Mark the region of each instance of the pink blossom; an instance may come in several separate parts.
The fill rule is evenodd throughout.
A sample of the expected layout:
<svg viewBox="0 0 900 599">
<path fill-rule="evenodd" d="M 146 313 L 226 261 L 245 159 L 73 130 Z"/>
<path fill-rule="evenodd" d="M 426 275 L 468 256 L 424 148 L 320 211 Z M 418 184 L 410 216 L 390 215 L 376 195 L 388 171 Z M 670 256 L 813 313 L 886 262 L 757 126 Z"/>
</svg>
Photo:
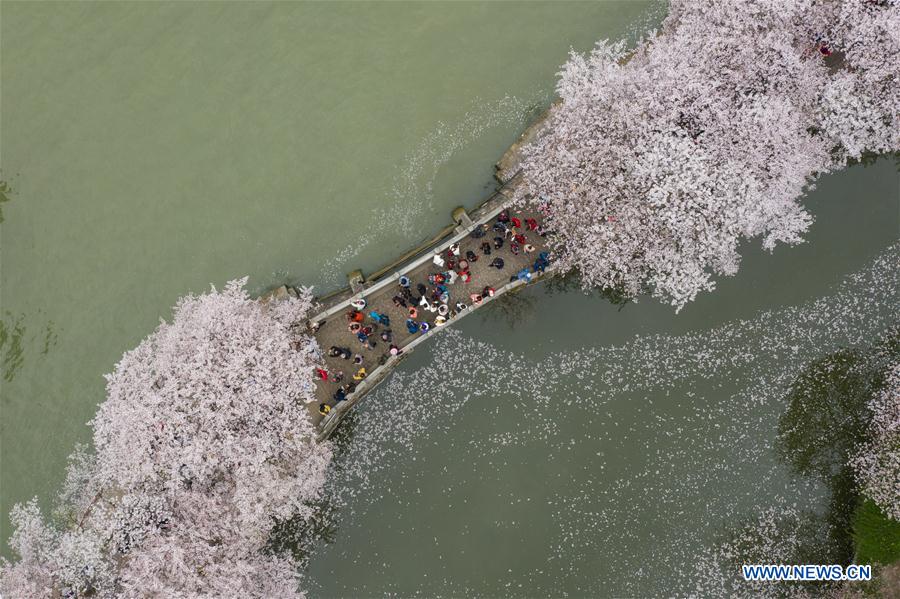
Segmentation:
<svg viewBox="0 0 900 599">
<path fill-rule="evenodd" d="M 75 452 L 61 498 L 71 526 L 61 531 L 45 523 L 34 502 L 14 508 L 12 546 L 20 559 L 14 564 L 4 563 L 0 587 L 7 596 L 45 596 L 47 589 L 83 595 L 89 588 L 100 596 L 123 595 L 188 596 L 299 596 L 297 564 L 288 556 L 264 554 L 274 522 L 312 516 L 311 502 L 319 498 L 331 454 L 329 443 L 319 444 L 305 404 L 313 399 L 313 372 L 320 364 L 316 342 L 299 328 L 312 304 L 309 292 L 278 302 L 262 303 L 251 299 L 243 289 L 246 279 L 229 283 L 224 290 L 180 299 L 171 323 L 164 322 L 134 350 L 127 352 L 107 379 L 107 397 L 93 420 L 95 456 Z"/>
<path fill-rule="evenodd" d="M 600 42 L 588 55 L 573 53 L 560 72 L 557 90 L 562 102 L 552 108 L 546 128 L 526 150 L 524 197 L 546 204 L 560 266 L 577 269 L 586 287 L 618 288 L 632 296 L 649 291 L 680 309 L 700 292 L 715 288 L 714 275 L 735 275 L 740 263 L 738 248 L 743 239 L 761 237 L 764 248 L 800 243 L 813 219 L 797 201 L 816 177 L 864 153 L 900 150 L 900 60 L 900 3 L 786 1 L 706 2 L 675 0 L 659 34 L 648 37 L 629 55 L 623 43 Z M 823 42 L 844 61 L 837 67 L 817 50 Z"/>
</svg>

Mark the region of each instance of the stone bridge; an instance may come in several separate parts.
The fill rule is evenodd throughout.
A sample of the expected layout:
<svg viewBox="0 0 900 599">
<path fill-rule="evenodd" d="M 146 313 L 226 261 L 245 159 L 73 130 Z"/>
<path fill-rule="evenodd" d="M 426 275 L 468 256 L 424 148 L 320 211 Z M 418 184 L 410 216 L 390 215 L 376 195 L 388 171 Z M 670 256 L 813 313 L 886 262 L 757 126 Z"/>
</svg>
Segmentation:
<svg viewBox="0 0 900 599">
<path fill-rule="evenodd" d="M 542 252 L 549 252 L 543 229 L 543 215 L 532 207 L 511 207 L 511 200 L 523 179 L 519 168 L 520 148 L 539 132 L 546 119 L 546 113 L 532 125 L 497 163 L 497 177 L 501 187 L 470 212 L 461 207 L 452 212 L 453 223 L 368 277 L 358 270 L 348 274 L 348 287 L 318 299 L 321 311 L 307 322 L 323 352 L 325 367 L 316 382 L 316 401 L 309 405 L 311 416 L 319 431 L 317 440 L 327 439 L 350 410 L 385 379 L 418 346 L 468 315 L 503 296 L 549 275 L 553 269 L 552 263 L 546 268 L 539 262 Z M 408 278 L 414 300 L 418 300 L 423 285 L 429 298 L 436 294 L 435 276 L 440 274 L 456 280 L 443 282 L 448 296 L 445 309 L 436 310 L 442 302 L 432 300 L 431 310 L 416 303 L 415 333 L 406 326 L 411 302 L 406 298 L 406 306 L 398 305 L 393 299 L 402 294 L 401 277 Z M 365 344 L 348 328 L 360 299 L 365 301 L 360 326 L 374 329 Z M 509 232 L 494 229 L 503 211 L 510 217 Z M 293 289 L 281 287 L 266 295 L 273 297 L 293 293 Z M 328 354 L 331 347 L 347 350 L 345 356 Z M 502 269 L 491 265 L 497 257 L 503 261 Z M 390 331 L 390 341 L 384 341 L 380 335 Z M 326 415 L 319 411 L 322 404 L 328 406 Z M 400 350 L 398 354 L 390 352 L 391 344 Z M 450 271 L 469 274 L 454 277 Z M 466 306 L 458 310 L 457 301 Z"/>
</svg>

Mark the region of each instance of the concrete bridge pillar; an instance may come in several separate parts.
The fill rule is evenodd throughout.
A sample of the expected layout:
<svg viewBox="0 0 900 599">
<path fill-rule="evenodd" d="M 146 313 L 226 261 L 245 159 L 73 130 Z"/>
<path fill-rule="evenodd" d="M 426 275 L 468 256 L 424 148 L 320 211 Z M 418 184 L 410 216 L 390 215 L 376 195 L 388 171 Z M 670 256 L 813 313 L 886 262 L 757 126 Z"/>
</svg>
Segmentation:
<svg viewBox="0 0 900 599">
<path fill-rule="evenodd" d="M 453 210 L 452 215 L 453 220 L 459 224 L 463 228 L 467 228 L 473 225 L 473 222 L 467 213 L 464 207 L 460 206 Z"/>
<path fill-rule="evenodd" d="M 353 294 L 357 294 L 364 290 L 364 285 L 365 279 L 363 274 L 361 270 L 355 270 L 347 275 L 349 284 Z"/>
</svg>

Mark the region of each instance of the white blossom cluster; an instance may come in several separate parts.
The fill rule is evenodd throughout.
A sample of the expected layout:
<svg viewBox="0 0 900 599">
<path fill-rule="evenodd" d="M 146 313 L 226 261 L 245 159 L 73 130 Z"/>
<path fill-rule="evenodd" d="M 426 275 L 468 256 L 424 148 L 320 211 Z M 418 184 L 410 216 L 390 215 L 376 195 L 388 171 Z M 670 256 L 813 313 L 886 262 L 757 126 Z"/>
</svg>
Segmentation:
<svg viewBox="0 0 900 599">
<path fill-rule="evenodd" d="M 896 364 L 888 375 L 884 389 L 870 401 L 868 406 L 872 415 L 868 432 L 868 441 L 861 446 L 851 462 L 862 492 L 874 501 L 886 515 L 895 520 L 900 521 L 900 364 Z"/>
<path fill-rule="evenodd" d="M 857 0 L 838 2 L 828 2 L 817 5 L 814 35 L 823 35 L 822 43 L 840 54 L 843 64 L 825 85 L 822 107 L 822 126 L 828 136 L 839 143 L 838 150 L 850 158 L 858 158 L 865 152 L 891 152 L 900 149 L 900 48 L 900 4 L 895 0 Z"/>
<path fill-rule="evenodd" d="M 290 557 L 264 551 L 275 523 L 291 518 L 308 518 L 323 486 L 331 454 L 330 444 L 317 444 L 305 402 L 313 400 L 313 370 L 319 362 L 316 342 L 292 327 L 303 320 L 311 306 L 310 293 L 277 302 L 262 303 L 251 299 L 244 290 L 245 279 L 229 283 L 223 291 L 182 298 L 175 308 L 172 323 L 164 322 L 135 349 L 126 353 L 107 379 L 107 397 L 92 422 L 96 455 L 75 451 L 61 498 L 63 519 L 58 526 L 45 523 L 35 501 L 14 508 L 11 546 L 21 559 L 15 563 L 3 563 L 0 592 L 8 597 L 79 596 L 291 596 L 300 595 L 296 562 Z"/>
<path fill-rule="evenodd" d="M 867 152 L 900 151 L 900 4 L 897 0 L 825 2 L 794 0 L 727 2 L 674 0 L 660 32 L 646 39 L 630 54 L 623 43 L 599 42 L 589 55 L 573 53 L 561 71 L 557 89 L 562 101 L 552 109 L 545 128 L 525 152 L 526 185 L 519 198 L 545 203 L 561 264 L 578 270 L 586 287 L 616 288 L 633 296 L 648 290 L 679 308 L 715 285 L 712 275 L 733 275 L 739 268 L 741 239 L 761 236 L 767 250 L 779 243 L 797 244 L 813 220 L 797 201 L 817 176 Z"/>
</svg>

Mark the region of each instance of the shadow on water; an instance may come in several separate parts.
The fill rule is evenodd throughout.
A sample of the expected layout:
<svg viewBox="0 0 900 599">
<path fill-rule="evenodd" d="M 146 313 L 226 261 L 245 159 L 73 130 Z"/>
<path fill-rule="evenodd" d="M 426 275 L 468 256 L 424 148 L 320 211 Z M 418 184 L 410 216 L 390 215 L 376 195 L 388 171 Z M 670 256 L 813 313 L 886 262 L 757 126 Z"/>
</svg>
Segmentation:
<svg viewBox="0 0 900 599">
<path fill-rule="evenodd" d="M 783 513 L 765 512 L 762 516 L 747 518 L 722 531 L 716 544 L 723 559 L 718 565 L 726 576 L 733 576 L 741 571 L 741 565 L 775 563 L 800 564 L 835 563 L 822 556 L 830 554 L 830 540 L 828 536 L 828 526 L 825 517 L 810 510 L 805 510 L 798 513 L 788 512 Z M 760 589 L 760 596 L 787 597 L 809 597 L 825 595 L 835 584 L 828 582 L 780 582 L 777 588 Z M 741 596 L 746 596 L 746 583 L 739 582 L 733 591 Z"/>
<path fill-rule="evenodd" d="M 339 478 L 335 475 L 347 462 L 345 454 L 349 451 L 358 423 L 358 410 L 351 410 L 343 419 L 331 438 L 334 454 L 325 488 L 319 500 L 307 504 L 312 510 L 312 516 L 308 519 L 297 517 L 277 523 L 273 530 L 267 548 L 270 553 L 289 555 L 303 567 L 317 548 L 334 542 L 337 537 L 341 506 L 339 490 L 330 483 Z"/>
<path fill-rule="evenodd" d="M 334 542 L 337 532 L 337 518 L 338 508 L 327 497 L 306 505 L 313 510 L 312 518 L 306 519 L 299 516 L 277 523 L 272 532 L 267 547 L 267 552 L 271 554 L 291 556 L 299 564 L 304 565 L 313 553 L 315 547 L 321 543 L 328 544 Z"/>
<path fill-rule="evenodd" d="M 11 382 L 24 362 L 24 340 L 26 330 L 23 323 L 24 315 L 15 316 L 8 311 L 0 322 L 0 353 L 2 357 L 0 361 L 0 370 L 2 370 L 2 377 L 5 382 Z"/>
<path fill-rule="evenodd" d="M 870 544 L 884 535 L 886 519 L 879 513 L 872 515 L 870 501 L 863 502 L 848 463 L 856 447 L 866 440 L 871 414 L 868 407 L 869 399 L 882 390 L 888 369 L 900 359 L 900 325 L 888 329 L 871 347 L 859 349 L 841 349 L 807 365 L 787 388 L 785 397 L 787 409 L 780 417 L 775 445 L 778 456 L 798 477 L 819 480 L 830 494 L 824 511 L 798 510 L 777 506 L 764 507 L 759 514 L 725 527 L 718 533 L 716 542 L 717 568 L 722 568 L 723 580 L 732 579 L 739 585 L 746 585 L 737 577 L 743 564 L 829 564 L 874 563 L 860 559 L 859 543 L 860 514 L 869 518 L 861 520 L 875 531 L 863 540 Z M 774 596 L 819 596 L 837 588 L 834 582 L 780 583 Z M 879 583 L 877 579 L 858 588 L 868 593 L 874 591 Z M 875 550 L 883 550 L 883 541 Z"/>
<path fill-rule="evenodd" d="M 830 497 L 825 519 L 830 530 L 828 563 L 849 564 L 853 557 L 852 519 L 861 498 L 848 463 L 856 447 L 867 440 L 867 431 L 872 415 L 868 407 L 869 400 L 883 389 L 887 370 L 900 359 L 900 326 L 887 331 L 871 348 L 861 350 L 841 349 L 809 365 L 791 385 L 786 396 L 788 408 L 780 418 L 776 446 L 780 458 L 799 476 L 817 478 L 830 490 Z"/>
<path fill-rule="evenodd" d="M 13 190 L 8 182 L 0 180 L 0 223 L 4 223 L 3 209 L 2 211 L 3 206 L 2 205 L 10 201 Z"/>
<path fill-rule="evenodd" d="M 585 290 L 581 279 L 577 272 L 571 271 L 563 275 L 558 275 L 548 280 L 544 288 L 547 295 L 551 295 L 567 293 L 579 292 L 585 295 L 597 297 L 610 303 L 615 306 L 621 311 L 627 304 L 632 303 L 632 299 L 620 288 L 609 288 Z"/>
<path fill-rule="evenodd" d="M 482 323 L 493 322 L 499 322 L 505 324 L 511 329 L 515 328 L 518 324 L 529 319 L 535 314 L 537 299 L 534 294 L 526 292 L 526 288 L 521 287 L 513 291 L 508 292 L 491 301 L 479 309 L 476 313 L 480 315 Z"/>
<path fill-rule="evenodd" d="M 565 274 L 553 276 L 538 283 L 533 287 L 521 287 L 505 294 L 487 304 L 477 312 L 481 317 L 481 323 L 494 322 L 505 324 L 511 329 L 533 317 L 537 311 L 539 302 L 536 290 L 542 290 L 545 295 L 560 295 L 570 293 L 577 293 L 598 298 L 618 307 L 619 312 L 632 301 L 621 289 L 604 289 L 584 290 L 579 275 L 573 271 Z"/>
<path fill-rule="evenodd" d="M 514 291 L 504 294 L 478 310 L 482 323 L 495 322 L 506 324 L 510 329 L 514 329 L 519 323 L 524 322 L 534 315 L 538 307 L 539 299 L 533 289 L 542 289 L 545 295 L 561 295 L 567 293 L 576 293 L 596 297 L 618 307 L 619 311 L 633 301 L 620 289 L 598 289 L 587 291 L 581 286 L 581 279 L 576 272 L 571 271 L 565 274 L 553 276 L 539 283 L 534 287 L 520 287 Z"/>
<path fill-rule="evenodd" d="M 54 323 L 50 321 L 42 328 L 40 334 L 31 338 L 26 337 L 25 313 L 15 314 L 7 310 L 0 321 L 0 376 L 4 382 L 11 382 L 24 363 L 26 348 L 30 345 L 37 347 L 39 354 L 45 356 L 56 343 L 57 337 Z M 7 181 L 0 180 L 0 223 L 4 223 L 3 205 L 11 200 L 14 190 Z"/>
<path fill-rule="evenodd" d="M 31 337 L 26 337 L 25 314 L 15 315 L 8 311 L 0 321 L 0 376 L 5 383 L 12 381 L 24 363 L 27 346 L 35 348 L 40 356 L 46 356 L 52 348 L 56 345 L 58 338 L 54 322 L 49 321 L 44 325 L 39 334 Z"/>
</svg>

